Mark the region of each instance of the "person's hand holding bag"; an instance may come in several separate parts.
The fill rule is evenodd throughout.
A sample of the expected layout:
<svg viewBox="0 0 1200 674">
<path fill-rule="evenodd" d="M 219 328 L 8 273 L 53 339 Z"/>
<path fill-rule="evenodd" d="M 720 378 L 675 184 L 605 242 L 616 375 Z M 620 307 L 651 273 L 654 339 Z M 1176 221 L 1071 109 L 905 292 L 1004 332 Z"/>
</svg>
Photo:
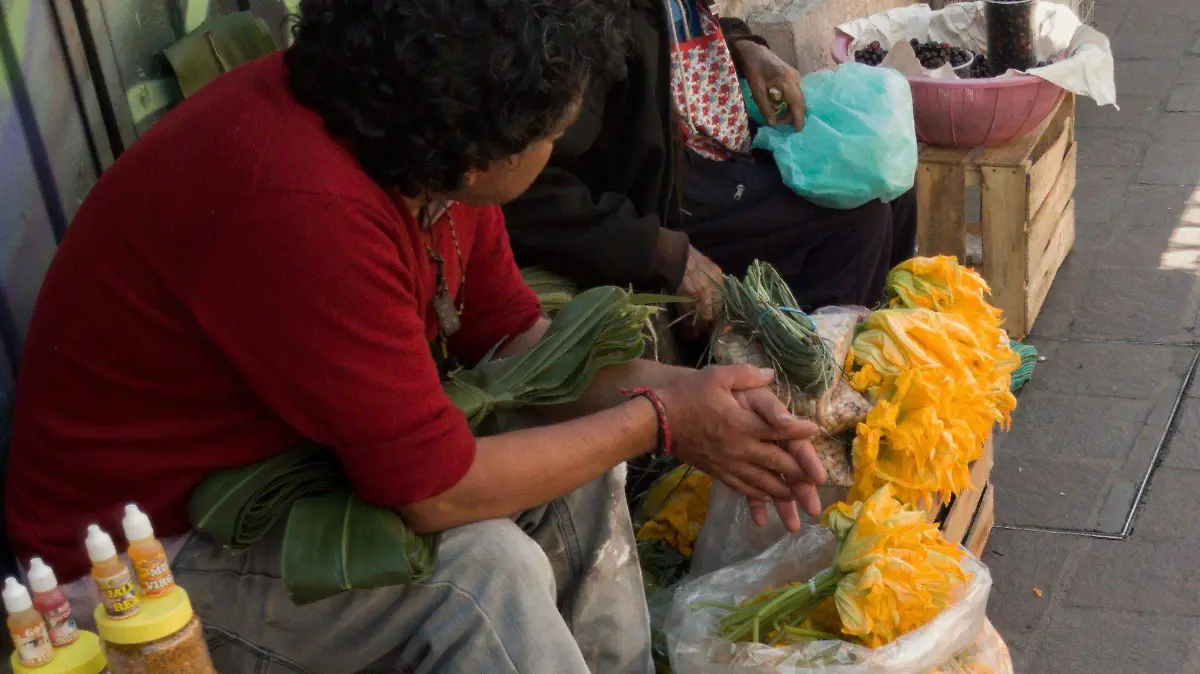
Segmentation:
<svg viewBox="0 0 1200 674">
<path fill-rule="evenodd" d="M 767 47 L 749 40 L 738 40 L 733 44 L 743 68 L 743 76 L 750 88 L 754 99 L 768 125 L 789 124 L 797 131 L 803 128 L 807 108 L 798 72 Z M 776 115 L 781 103 L 787 104 L 781 115 Z"/>
</svg>

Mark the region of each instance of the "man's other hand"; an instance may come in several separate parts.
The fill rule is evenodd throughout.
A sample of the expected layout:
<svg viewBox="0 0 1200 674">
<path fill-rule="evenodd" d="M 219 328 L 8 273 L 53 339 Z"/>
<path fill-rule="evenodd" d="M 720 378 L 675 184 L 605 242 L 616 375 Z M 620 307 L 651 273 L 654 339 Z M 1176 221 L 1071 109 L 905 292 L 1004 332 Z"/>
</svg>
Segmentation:
<svg viewBox="0 0 1200 674">
<path fill-rule="evenodd" d="M 773 372 L 746 365 L 710 367 L 681 377 L 660 392 L 666 412 L 676 456 L 682 461 L 698 468 L 741 494 L 762 504 L 773 500 L 789 530 L 799 529 L 796 503 L 815 516 L 820 512 L 814 486 L 824 481 L 824 473 L 809 440 L 820 430 L 814 423 L 797 418 L 765 387 L 773 378 Z"/>
</svg>

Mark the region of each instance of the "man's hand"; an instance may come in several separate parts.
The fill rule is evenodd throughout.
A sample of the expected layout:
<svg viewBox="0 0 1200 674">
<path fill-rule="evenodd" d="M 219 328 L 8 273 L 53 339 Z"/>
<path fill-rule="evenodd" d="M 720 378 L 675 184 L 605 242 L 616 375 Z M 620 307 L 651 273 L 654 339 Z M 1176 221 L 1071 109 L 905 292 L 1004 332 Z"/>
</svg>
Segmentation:
<svg viewBox="0 0 1200 674">
<path fill-rule="evenodd" d="M 679 379 L 659 392 L 665 408 L 676 456 L 682 461 L 694 466 L 738 492 L 763 503 L 769 500 L 790 503 L 800 501 L 809 510 L 816 510 L 813 482 L 823 481 L 823 471 L 808 441 L 818 430 L 816 425 L 791 415 L 777 398 L 764 388 L 773 378 L 773 372 L 746 365 L 710 367 Z M 798 518 L 793 518 L 795 528 L 799 526 Z"/>
<path fill-rule="evenodd" d="M 791 125 L 797 132 L 804 126 L 806 106 L 798 72 L 773 53 L 769 48 L 749 40 L 735 41 L 733 46 L 737 51 L 744 70 L 744 75 L 750 87 L 754 99 L 768 124 L 772 126 L 783 123 Z M 776 108 L 779 104 L 779 98 L 788 106 L 782 116 L 776 116 Z"/>
<path fill-rule="evenodd" d="M 690 247 L 684 277 L 677 293 L 692 300 L 695 311 L 695 327 L 710 327 L 719 315 L 722 304 L 722 287 L 724 275 L 720 267 L 694 247 Z"/>
<path fill-rule="evenodd" d="M 797 504 L 813 517 L 818 517 L 821 510 L 820 500 L 815 487 L 824 483 L 826 477 L 824 468 L 808 438 L 787 443 L 786 449 L 801 465 L 810 478 L 808 482 L 793 486 L 798 495 L 796 499 L 773 499 L 774 505 L 786 530 L 793 532 L 798 531 L 801 525 Z M 774 425 L 783 423 L 782 419 L 790 413 L 771 389 L 763 388 L 737 392 L 735 396 L 743 407 L 754 410 Z M 767 525 L 768 517 L 765 501 L 753 497 L 747 497 L 752 519 L 759 527 Z"/>
</svg>

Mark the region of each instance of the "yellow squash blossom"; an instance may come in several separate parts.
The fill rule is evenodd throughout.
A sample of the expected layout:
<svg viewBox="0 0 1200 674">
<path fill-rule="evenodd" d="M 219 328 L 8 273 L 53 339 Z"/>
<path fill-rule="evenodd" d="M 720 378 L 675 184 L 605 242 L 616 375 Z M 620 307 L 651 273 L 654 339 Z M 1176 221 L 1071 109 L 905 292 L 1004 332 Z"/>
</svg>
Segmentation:
<svg viewBox="0 0 1200 674">
<path fill-rule="evenodd" d="M 831 566 L 813 577 L 808 583 L 790 584 L 760 593 L 734 608 L 720 620 L 724 637 L 733 641 L 787 641 L 797 639 L 830 638 L 826 632 L 836 629 L 840 637 L 854 639 L 874 649 L 928 623 L 955 601 L 969 577 L 961 565 L 962 550 L 944 541 L 936 525 L 927 523 L 924 514 L 896 500 L 891 485 L 884 485 L 864 502 L 834 504 L 824 513 L 823 524 L 838 538 L 838 552 Z M 831 595 L 837 616 L 835 621 L 822 607 Z"/>
<path fill-rule="evenodd" d="M 686 557 L 690 557 L 695 542 L 706 518 L 712 482 L 711 477 L 688 466 L 680 466 L 658 480 L 647 495 L 642 507 L 646 520 L 636 536 L 640 540 L 661 540 L 677 550 Z"/>
<path fill-rule="evenodd" d="M 925 308 L 880 309 L 868 315 L 852 345 L 850 384 L 876 404 L 858 428 L 851 454 L 855 480 L 850 499 L 865 499 L 883 484 L 895 484 L 898 496 L 904 503 L 930 503 L 937 493 L 944 500 L 970 486 L 968 464 L 980 457 L 982 445 L 995 423 L 1006 427 L 1017 402 L 1010 390 L 1011 371 L 1019 365 L 1019 357 L 1011 350 L 1002 329 L 956 313 L 943 313 Z"/>
<path fill-rule="evenodd" d="M 971 269 L 961 266 L 954 257 L 947 256 L 913 258 L 898 265 L 888 274 L 886 288 L 890 307 L 921 308 L 961 315 L 973 322 L 999 327 L 1003 320 L 1000 310 L 988 303 L 986 298 L 990 293 L 990 288 L 984 279 Z"/>
</svg>

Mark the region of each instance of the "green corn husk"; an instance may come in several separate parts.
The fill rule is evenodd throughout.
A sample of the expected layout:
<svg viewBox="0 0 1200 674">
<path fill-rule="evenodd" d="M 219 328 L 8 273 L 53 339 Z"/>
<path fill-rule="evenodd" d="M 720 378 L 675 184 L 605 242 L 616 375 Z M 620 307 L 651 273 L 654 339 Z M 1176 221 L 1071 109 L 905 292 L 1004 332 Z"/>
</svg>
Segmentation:
<svg viewBox="0 0 1200 674">
<path fill-rule="evenodd" d="M 521 273 L 526 284 L 533 290 L 540 300 L 543 311 L 546 315 L 553 317 L 567 305 L 579 291 L 578 287 L 573 282 L 566 278 L 548 271 L 539 267 L 522 268 Z"/>
<path fill-rule="evenodd" d="M 816 325 L 809 316 L 799 309 L 791 290 L 771 265 L 755 260 L 742 280 L 727 275 L 723 289 L 723 319 L 730 328 L 762 346 L 764 355 L 784 384 L 788 384 L 811 396 L 820 395 L 836 384 L 839 364 L 835 362 L 828 345 L 818 335 Z M 719 336 L 719 332 L 713 335 L 714 343 Z"/>
<path fill-rule="evenodd" d="M 355 497 L 350 489 L 344 488 L 335 492 L 303 499 L 294 503 L 285 529 L 282 556 L 282 574 L 293 602 L 298 605 L 313 603 L 341 591 L 359 588 L 377 588 L 406 584 L 428 576 L 436 565 L 438 535 L 416 535 L 394 511 L 371 505 Z"/>
<path fill-rule="evenodd" d="M 164 53 L 173 70 L 184 97 L 190 96 L 219 75 L 244 63 L 275 51 L 277 47 L 265 21 L 256 17 L 249 10 L 228 15 L 217 17 L 207 21 L 166 49 Z"/>
<path fill-rule="evenodd" d="M 426 578 L 436 565 L 438 535 L 416 535 L 394 511 L 371 506 L 352 495 L 352 486 L 332 451 L 308 443 L 256 464 L 212 474 L 195 489 L 189 501 L 189 517 L 193 528 L 214 538 L 221 545 L 238 551 L 252 546 L 286 516 L 281 574 L 294 603 L 302 606 L 350 589 L 367 589 L 410 583 Z M 505 428 L 504 415 L 521 406 L 561 404 L 578 399 L 598 369 L 638 359 L 643 348 L 642 325 L 656 309 L 649 305 L 673 298 L 630 294 L 618 288 L 601 286 L 578 295 L 554 320 L 541 340 L 524 355 L 484 361 L 477 367 L 452 373 L 442 386 L 454 404 L 464 413 L 477 437 Z"/>
</svg>

